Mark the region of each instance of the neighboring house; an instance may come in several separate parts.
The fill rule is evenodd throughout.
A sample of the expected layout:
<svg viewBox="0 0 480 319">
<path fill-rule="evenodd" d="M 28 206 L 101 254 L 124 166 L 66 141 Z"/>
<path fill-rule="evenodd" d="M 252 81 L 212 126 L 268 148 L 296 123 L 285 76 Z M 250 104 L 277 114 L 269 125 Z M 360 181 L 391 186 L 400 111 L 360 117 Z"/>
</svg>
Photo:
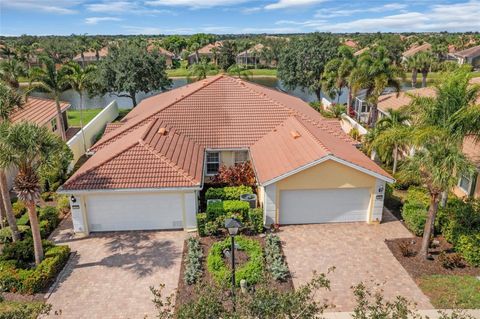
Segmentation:
<svg viewBox="0 0 480 319">
<path fill-rule="evenodd" d="M 10 120 L 13 124 L 22 122 L 24 121 L 36 123 L 40 126 L 44 126 L 56 134 L 60 136 L 59 124 L 57 120 L 57 115 L 56 104 L 54 100 L 29 96 L 25 104 L 22 105 L 22 108 L 17 108 L 10 116 Z M 71 105 L 65 102 L 61 102 L 61 107 L 65 130 L 66 132 L 68 128 L 67 116 L 66 111 Z M 9 190 L 12 186 L 14 177 L 16 176 L 16 170 L 10 168 L 7 172 L 7 179 Z"/>
<path fill-rule="evenodd" d="M 460 197 L 469 197 L 480 198 L 480 179 L 478 176 L 480 172 L 480 142 L 476 141 L 472 138 L 467 138 L 464 142 L 463 147 L 463 151 L 466 156 L 472 161 L 476 168 L 476 172 L 470 176 L 465 175 L 461 176 L 457 185 L 454 189 L 455 194 Z"/>
<path fill-rule="evenodd" d="M 451 57 L 455 58 L 460 65 L 466 64 L 470 64 L 471 65 L 476 69 L 480 68 L 480 45 L 471 48 L 456 52 L 450 54 Z"/>
<path fill-rule="evenodd" d="M 95 63 L 99 60 L 101 60 L 107 56 L 109 51 L 108 47 L 104 47 L 98 51 L 98 59 L 97 57 L 97 53 L 94 51 L 90 51 L 84 52 L 84 58 L 85 64 Z M 80 53 L 73 58 L 73 61 L 80 63 L 82 63 L 82 58 Z"/>
<path fill-rule="evenodd" d="M 344 45 L 354 49 L 358 47 L 358 43 L 355 41 L 351 39 L 346 40 L 343 44 Z"/>
<path fill-rule="evenodd" d="M 79 232 L 157 229 L 196 229 L 199 194 L 208 178 L 215 175 L 222 164 L 228 165 L 250 160 L 255 171 L 258 187 L 259 204 L 263 208 L 265 224 L 298 224 L 359 221 L 373 222 L 382 220 L 383 201 L 385 182 L 394 182 L 390 175 L 356 148 L 352 139 L 342 131 L 339 121 L 324 118 L 300 99 L 278 91 L 225 75 L 219 75 L 145 99 L 124 118 L 121 124 L 107 125 L 107 132 L 90 150 L 93 155 L 60 189 L 61 193 L 70 194 L 74 231 Z"/>
<path fill-rule="evenodd" d="M 266 61 L 265 60 L 261 58 L 261 53 L 264 48 L 264 44 L 256 44 L 255 46 L 249 49 L 239 53 L 236 57 L 236 63 L 240 65 L 249 65 L 256 66 L 260 64 L 262 65 L 266 65 Z"/>
<path fill-rule="evenodd" d="M 175 58 L 175 54 L 161 47 L 150 44 L 147 48 L 148 52 L 152 52 L 154 50 L 158 50 L 158 53 L 165 58 L 166 63 L 167 67 L 171 67 L 173 65 L 173 61 Z"/>
<path fill-rule="evenodd" d="M 188 60 L 188 64 L 193 64 L 198 62 L 202 60 L 202 58 L 206 58 L 210 61 L 216 62 L 215 53 L 216 55 L 215 50 L 219 50 L 222 45 L 222 41 L 216 41 L 215 43 L 211 44 L 209 44 L 190 54 L 187 59 Z M 198 53 L 198 57 L 197 56 Z"/>
<path fill-rule="evenodd" d="M 364 47 L 366 48 L 363 48 L 353 53 L 355 54 L 352 55 L 356 56 L 359 56 L 365 52 L 369 50 L 369 47 Z"/>
<path fill-rule="evenodd" d="M 409 48 L 409 49 L 402 53 L 402 59 L 405 60 L 411 57 L 420 52 L 426 52 L 431 50 L 431 44 L 427 43 L 425 43 L 421 45 L 415 44 Z"/>
</svg>

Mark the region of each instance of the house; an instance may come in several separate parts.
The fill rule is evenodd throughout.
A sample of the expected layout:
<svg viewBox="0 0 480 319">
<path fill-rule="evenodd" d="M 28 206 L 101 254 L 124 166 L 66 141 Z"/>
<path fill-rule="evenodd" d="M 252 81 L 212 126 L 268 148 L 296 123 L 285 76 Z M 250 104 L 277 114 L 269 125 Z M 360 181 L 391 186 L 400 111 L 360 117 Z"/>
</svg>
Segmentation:
<svg viewBox="0 0 480 319">
<path fill-rule="evenodd" d="M 363 48 L 353 53 L 355 54 L 352 55 L 356 56 L 359 56 L 365 52 L 369 50 L 369 47 L 364 47 L 366 48 Z"/>
<path fill-rule="evenodd" d="M 167 67 L 171 67 L 173 65 L 173 61 L 175 58 L 175 54 L 161 47 L 150 44 L 147 48 L 148 52 L 152 52 L 154 50 L 158 50 L 159 55 L 163 56 L 165 59 L 165 60 Z"/>
<path fill-rule="evenodd" d="M 93 155 L 58 191 L 70 196 L 74 228 L 76 232 L 159 229 L 195 229 L 199 195 L 209 177 L 215 175 L 222 164 L 228 165 L 249 160 L 255 170 L 258 187 L 259 206 L 263 208 L 265 224 L 296 224 L 361 221 L 373 222 L 382 220 L 383 199 L 385 183 L 394 181 L 388 174 L 353 145 L 354 141 L 343 132 L 337 120 L 326 119 L 300 99 L 278 91 L 225 75 L 218 75 L 145 99 L 125 117 L 121 124 L 111 128 L 90 150 Z"/>
<path fill-rule="evenodd" d="M 101 60 L 107 56 L 109 51 L 108 47 L 102 47 L 98 52 L 98 57 L 96 51 L 90 51 L 84 52 L 84 58 L 85 64 L 88 64 L 97 62 Z M 82 63 L 82 57 L 80 53 L 73 58 L 73 61 L 80 63 Z"/>
<path fill-rule="evenodd" d="M 256 45 L 249 49 L 241 52 L 236 56 L 236 63 L 240 65 L 251 65 L 256 66 L 260 64 L 262 65 L 266 65 L 267 64 L 265 60 L 261 57 L 261 53 L 264 48 L 264 44 L 256 44 Z"/>
<path fill-rule="evenodd" d="M 222 45 L 222 41 L 216 41 L 216 42 L 212 44 L 208 44 L 205 46 L 192 53 L 187 57 L 188 62 L 189 66 L 191 64 L 198 63 L 202 58 L 206 58 L 210 61 L 212 61 L 216 64 L 216 53 L 215 51 L 219 52 L 218 51 Z"/>
<path fill-rule="evenodd" d="M 471 48 L 456 52 L 450 54 L 450 56 L 454 57 L 458 62 L 460 65 L 464 64 L 468 64 L 472 65 L 473 68 L 476 69 L 480 68 L 480 45 Z"/>
<path fill-rule="evenodd" d="M 343 41 L 343 45 L 347 46 L 354 49 L 358 47 L 358 43 L 355 41 L 351 39 L 349 39 L 344 42 Z"/>
<path fill-rule="evenodd" d="M 16 108 L 9 118 L 11 123 L 14 124 L 26 121 L 35 123 L 40 126 L 44 126 L 56 134 L 60 136 L 59 124 L 57 120 L 57 112 L 55 100 L 29 96 L 25 104 L 23 104 L 21 108 Z M 65 130 L 66 132 L 68 128 L 67 116 L 66 111 L 71 105 L 65 102 L 60 103 Z M 7 169 L 7 184 L 10 190 L 17 171 L 13 169 Z"/>
<path fill-rule="evenodd" d="M 476 169 L 475 173 L 470 176 L 462 175 L 459 179 L 458 183 L 453 191 L 457 196 L 462 197 L 469 197 L 480 198 L 480 178 L 478 178 L 480 171 L 480 143 L 473 138 L 470 137 L 465 139 L 463 146 L 463 152 L 472 162 L 475 165 Z"/>
<path fill-rule="evenodd" d="M 431 50 L 431 44 L 427 43 L 420 44 L 422 45 L 416 44 L 412 45 L 410 48 L 402 53 L 402 59 L 405 60 L 411 57 L 420 52 L 426 52 Z"/>
</svg>

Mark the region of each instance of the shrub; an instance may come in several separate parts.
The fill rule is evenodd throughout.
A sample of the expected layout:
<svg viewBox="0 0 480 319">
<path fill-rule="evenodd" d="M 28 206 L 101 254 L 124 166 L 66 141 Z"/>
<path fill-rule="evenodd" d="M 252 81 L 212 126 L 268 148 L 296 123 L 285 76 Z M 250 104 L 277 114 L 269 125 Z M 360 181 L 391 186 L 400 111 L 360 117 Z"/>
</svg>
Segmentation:
<svg viewBox="0 0 480 319">
<path fill-rule="evenodd" d="M 220 168 L 218 174 L 213 177 L 212 182 L 218 184 L 225 184 L 231 186 L 249 185 L 252 186 L 256 183 L 255 177 L 255 173 L 251 164 L 249 161 L 241 163 L 238 163 L 233 166 L 227 167 L 223 164 Z"/>
<path fill-rule="evenodd" d="M 57 208 L 60 212 L 64 213 L 68 212 L 70 208 L 70 204 L 69 200 L 67 196 L 59 196 L 57 199 Z"/>
<path fill-rule="evenodd" d="M 64 266 L 68 259 L 70 251 L 69 246 L 53 246 L 51 243 L 45 242 L 46 251 L 44 260 L 37 266 L 31 269 L 22 269 L 16 268 L 12 263 L 2 263 L 0 266 L 0 288 L 5 292 L 17 292 L 31 294 L 39 292 L 46 288 Z"/>
<path fill-rule="evenodd" d="M 239 218 L 245 220 L 247 219 L 249 210 L 250 208 L 248 203 L 243 201 L 235 200 L 226 200 L 222 202 L 218 202 L 210 203 L 207 207 L 206 213 L 208 221 L 212 221 L 217 219 L 222 216 L 225 218 L 234 215 L 238 215 Z"/>
<path fill-rule="evenodd" d="M 204 213 L 199 213 L 196 215 L 197 219 L 197 227 L 199 235 L 203 237 L 204 236 L 206 236 L 205 229 L 206 218 L 206 214 Z"/>
<path fill-rule="evenodd" d="M 18 218 L 25 214 L 27 211 L 27 209 L 23 202 L 19 201 L 18 201 L 12 204 L 12 210 L 15 217 Z"/>
<path fill-rule="evenodd" d="M 455 247 L 455 250 L 460 253 L 467 262 L 472 265 L 478 267 L 480 266 L 480 233 L 476 233 L 468 235 L 466 234 L 460 235 Z"/>
<path fill-rule="evenodd" d="M 402 242 L 398 244 L 399 249 L 402 254 L 402 256 L 406 257 L 410 257 L 414 255 L 414 253 L 410 248 L 410 243 L 406 242 Z"/>
<path fill-rule="evenodd" d="M 245 251 L 249 258 L 247 262 L 236 269 L 235 283 L 238 286 L 241 280 L 245 280 L 249 284 L 256 284 L 261 279 L 263 271 L 263 255 L 261 245 L 255 240 L 246 238 L 242 236 L 236 236 L 236 243 L 239 245 L 240 249 Z M 207 268 L 217 283 L 226 285 L 230 284 L 231 276 L 231 272 L 225 263 L 223 253 L 224 249 L 229 249 L 231 244 L 230 238 L 227 238 L 223 241 L 213 244 L 207 258 Z"/>
<path fill-rule="evenodd" d="M 0 229 L 0 242 L 4 243 L 11 242 L 12 240 L 12 234 L 9 226 Z M 25 225 L 18 225 L 18 229 L 20 234 L 24 234 L 28 232 L 30 229 L 30 227 Z"/>
<path fill-rule="evenodd" d="M 449 200 L 445 209 L 441 210 L 438 217 L 439 223 L 442 233 L 446 239 L 446 240 L 455 245 L 462 234 L 469 234 L 477 232 L 480 232 L 480 200 L 469 200 L 465 201 L 455 198 L 456 199 Z"/>
<path fill-rule="evenodd" d="M 41 194 L 41 198 L 45 201 L 51 201 L 52 199 L 52 193 L 48 192 L 44 192 Z"/>
<path fill-rule="evenodd" d="M 414 234 L 418 236 L 422 236 L 425 224 L 427 218 L 429 197 L 423 189 L 414 187 L 410 187 L 408 191 L 402 211 L 402 216 L 406 225 Z"/>
<path fill-rule="evenodd" d="M 280 239 L 277 235 L 267 234 L 265 241 L 265 257 L 267 269 L 275 280 L 284 281 L 288 278 L 289 274 L 289 270 L 287 265 L 283 257 L 281 250 L 281 243 Z"/>
<path fill-rule="evenodd" d="M 205 235 L 210 236 L 216 236 L 220 234 L 222 229 L 224 228 L 224 222 L 225 218 L 224 216 L 220 216 L 216 219 L 211 221 L 207 221 L 205 224 L 205 228 L 204 231 Z"/>
<path fill-rule="evenodd" d="M 18 227 L 20 225 L 27 225 L 29 222 L 29 216 L 28 212 L 24 214 L 18 219 L 17 218 L 17 223 Z"/>
<path fill-rule="evenodd" d="M 209 199 L 225 199 L 225 195 L 224 188 L 220 188 L 212 187 L 208 189 L 205 194 L 205 198 L 208 200 Z"/>
<path fill-rule="evenodd" d="M 223 207 L 223 202 L 213 202 L 208 205 L 206 211 L 206 216 L 208 221 L 212 221 L 216 220 L 219 216 L 221 216 L 225 214 L 225 211 Z"/>
<path fill-rule="evenodd" d="M 202 262 L 203 254 L 202 249 L 200 245 L 200 241 L 194 237 L 190 237 L 187 241 L 187 253 L 185 269 L 184 278 L 185 283 L 189 285 L 195 284 L 201 278 L 202 274 Z"/>
<path fill-rule="evenodd" d="M 239 200 L 241 195 L 248 194 L 252 194 L 253 190 L 251 186 L 250 186 L 240 185 L 242 186 L 225 187 L 224 190 L 224 199 L 227 200 Z"/>
<path fill-rule="evenodd" d="M 441 263 L 444 268 L 448 269 L 461 268 L 465 266 L 463 259 L 459 254 L 455 253 L 449 254 L 444 253 L 446 252 L 441 252 L 438 257 L 439 262 Z"/>
<path fill-rule="evenodd" d="M 15 260 L 23 265 L 27 264 L 34 261 L 34 254 L 33 241 L 30 237 L 24 240 L 11 243 L 6 243 L 2 251 L 1 260 Z"/>
<path fill-rule="evenodd" d="M 263 216 L 263 210 L 260 208 L 256 208 L 254 209 L 250 209 L 248 214 L 249 216 L 250 228 L 253 233 L 262 233 L 264 229 Z"/>
<path fill-rule="evenodd" d="M 42 234 L 42 238 L 46 238 L 58 225 L 60 221 L 58 209 L 55 207 L 50 206 L 46 206 L 46 207 L 40 209 L 39 214 L 39 220 L 40 230 Z"/>
</svg>

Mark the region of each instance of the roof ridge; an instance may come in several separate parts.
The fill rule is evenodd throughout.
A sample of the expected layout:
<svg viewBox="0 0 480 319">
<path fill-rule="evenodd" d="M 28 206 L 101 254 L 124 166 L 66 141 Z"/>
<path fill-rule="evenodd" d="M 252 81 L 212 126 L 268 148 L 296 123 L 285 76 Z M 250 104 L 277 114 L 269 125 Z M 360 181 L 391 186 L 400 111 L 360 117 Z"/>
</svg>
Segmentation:
<svg viewBox="0 0 480 319">
<path fill-rule="evenodd" d="M 319 143 L 320 145 L 327 153 L 332 154 L 334 153 L 317 137 L 308 129 L 304 123 L 295 116 L 293 117 L 301 126 L 301 127 L 305 129 L 310 136 L 311 137 Z M 311 123 L 311 124 L 317 126 L 313 123 Z M 319 127 L 319 128 L 323 130 L 323 129 Z"/>
<path fill-rule="evenodd" d="M 163 161 L 169 166 L 177 171 L 185 178 L 194 184 L 195 182 L 195 178 L 193 177 L 187 172 L 184 169 L 173 163 L 173 161 L 166 156 L 161 154 L 161 153 L 150 146 L 142 140 L 139 140 L 139 144 L 142 146 L 153 155 Z"/>
<path fill-rule="evenodd" d="M 104 141 L 93 146 L 91 148 L 95 148 L 109 141 L 130 129 L 132 129 L 151 118 L 155 116 L 159 113 L 188 97 L 202 89 L 210 85 L 218 80 L 223 77 L 223 74 L 222 74 L 211 77 L 210 79 L 199 80 L 204 81 L 208 80 L 208 82 L 185 95 L 182 95 L 181 98 L 177 99 L 159 110 L 153 113 L 149 116 L 146 118 L 144 118 L 132 125 L 132 126 L 125 128 L 125 130 L 109 137 L 109 138 Z"/>
</svg>

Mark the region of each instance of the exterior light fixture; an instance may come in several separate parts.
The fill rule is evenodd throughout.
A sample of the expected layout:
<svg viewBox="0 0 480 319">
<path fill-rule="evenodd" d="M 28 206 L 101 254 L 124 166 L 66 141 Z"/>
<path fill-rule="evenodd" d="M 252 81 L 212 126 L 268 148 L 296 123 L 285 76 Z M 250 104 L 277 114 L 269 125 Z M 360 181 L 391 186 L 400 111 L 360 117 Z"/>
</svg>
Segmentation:
<svg viewBox="0 0 480 319">
<path fill-rule="evenodd" d="M 243 225 L 237 220 L 237 219 L 231 218 L 225 220 L 225 227 L 228 231 L 229 234 L 231 238 L 231 255 L 232 277 L 232 292 L 233 310 L 235 313 L 235 257 L 235 241 L 234 237 L 238 234 L 238 232 Z"/>
</svg>

